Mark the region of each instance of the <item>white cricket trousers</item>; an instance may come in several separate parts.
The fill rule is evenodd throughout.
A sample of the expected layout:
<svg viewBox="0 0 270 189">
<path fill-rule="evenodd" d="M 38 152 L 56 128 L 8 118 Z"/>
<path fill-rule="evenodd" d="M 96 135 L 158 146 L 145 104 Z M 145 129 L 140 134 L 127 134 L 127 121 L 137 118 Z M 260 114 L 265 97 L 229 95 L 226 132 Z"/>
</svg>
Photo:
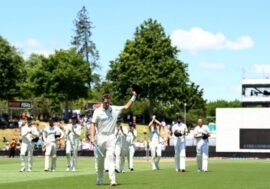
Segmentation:
<svg viewBox="0 0 270 189">
<path fill-rule="evenodd" d="M 33 162 L 33 157 L 34 143 L 31 142 L 27 143 L 23 142 L 21 144 L 20 156 L 21 166 L 21 170 L 25 169 L 26 153 L 27 151 L 28 155 L 28 169 L 30 169 L 31 171 Z"/>
<path fill-rule="evenodd" d="M 197 167 L 198 171 L 208 171 L 208 154 L 209 152 L 208 139 L 200 139 L 197 143 L 196 149 L 197 157 Z"/>
<path fill-rule="evenodd" d="M 174 144 L 175 156 L 175 165 L 176 171 L 185 170 L 186 168 L 186 143 L 184 139 L 179 138 L 175 138 Z"/>
<path fill-rule="evenodd" d="M 135 151 L 135 145 L 134 144 L 130 144 L 128 147 L 128 167 L 129 169 L 133 169 L 134 167 L 133 168 L 133 163 Z"/>
<path fill-rule="evenodd" d="M 159 163 L 161 156 L 161 144 L 160 144 L 157 142 L 151 142 L 150 147 L 151 151 L 152 163 L 152 170 L 155 170 L 160 169 L 159 164 Z"/>
<path fill-rule="evenodd" d="M 66 149 L 67 165 L 68 169 L 75 171 L 77 167 L 77 157 L 79 145 L 79 138 L 78 140 L 74 140 L 74 143 L 72 143 L 68 140 L 67 140 L 66 145 Z"/>
<path fill-rule="evenodd" d="M 45 163 L 44 170 L 49 170 L 49 166 L 50 160 L 51 158 L 51 169 L 53 172 L 56 168 L 56 166 L 57 154 L 56 156 L 57 151 L 57 147 L 56 142 L 49 142 L 45 147 Z"/>
<path fill-rule="evenodd" d="M 109 178 L 111 183 L 116 182 L 115 171 L 115 150 L 116 138 L 114 134 L 107 135 L 107 134 L 98 133 L 96 138 L 97 144 L 100 149 L 101 152 L 106 156 L 108 168 Z M 104 174 L 103 176 L 104 170 L 104 163 L 105 157 L 102 157 L 96 149 L 97 157 L 97 162 L 98 174 L 97 181 L 99 182 L 103 182 L 104 180 Z"/>
<path fill-rule="evenodd" d="M 125 158 L 127 155 L 127 147 L 128 146 L 124 145 L 119 144 L 121 145 L 116 144 L 115 150 L 116 162 L 115 168 L 120 172 L 123 172 L 125 163 Z"/>
</svg>

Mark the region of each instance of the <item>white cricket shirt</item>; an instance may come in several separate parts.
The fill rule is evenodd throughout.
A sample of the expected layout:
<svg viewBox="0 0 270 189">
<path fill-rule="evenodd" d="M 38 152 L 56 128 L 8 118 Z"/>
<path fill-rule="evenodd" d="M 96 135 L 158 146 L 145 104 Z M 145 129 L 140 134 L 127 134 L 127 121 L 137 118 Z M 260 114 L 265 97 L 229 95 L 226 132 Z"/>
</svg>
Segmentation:
<svg viewBox="0 0 270 189">
<path fill-rule="evenodd" d="M 110 107 L 106 110 L 101 106 L 95 110 L 91 121 L 96 124 L 97 134 L 107 135 L 111 135 L 115 133 L 115 128 L 117 123 L 117 119 L 123 110 L 125 106 L 108 106 Z"/>
<path fill-rule="evenodd" d="M 209 134 L 209 129 L 207 125 L 202 125 L 201 127 L 198 125 L 197 125 L 194 130 L 194 135 L 203 134 Z M 205 140 L 201 138 L 196 138 L 197 143 L 202 140 Z M 207 141 L 206 139 L 205 141 Z"/>
</svg>

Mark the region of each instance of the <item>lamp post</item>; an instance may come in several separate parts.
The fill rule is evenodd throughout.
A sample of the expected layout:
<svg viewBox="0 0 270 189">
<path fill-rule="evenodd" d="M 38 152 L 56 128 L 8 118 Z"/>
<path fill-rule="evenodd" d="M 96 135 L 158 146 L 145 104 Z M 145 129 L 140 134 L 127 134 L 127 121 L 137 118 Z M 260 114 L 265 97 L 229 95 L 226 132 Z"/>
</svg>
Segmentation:
<svg viewBox="0 0 270 189">
<path fill-rule="evenodd" d="M 187 103 L 184 103 L 184 122 L 186 125 L 186 109 Z"/>
</svg>

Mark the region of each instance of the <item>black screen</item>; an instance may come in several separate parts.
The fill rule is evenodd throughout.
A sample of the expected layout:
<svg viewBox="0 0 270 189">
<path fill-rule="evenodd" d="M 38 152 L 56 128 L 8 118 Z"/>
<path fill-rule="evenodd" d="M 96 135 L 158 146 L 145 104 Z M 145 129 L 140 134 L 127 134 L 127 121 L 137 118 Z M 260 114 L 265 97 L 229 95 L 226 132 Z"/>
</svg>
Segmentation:
<svg viewBox="0 0 270 189">
<path fill-rule="evenodd" d="M 240 129 L 240 149 L 270 149 L 270 129 Z"/>
</svg>

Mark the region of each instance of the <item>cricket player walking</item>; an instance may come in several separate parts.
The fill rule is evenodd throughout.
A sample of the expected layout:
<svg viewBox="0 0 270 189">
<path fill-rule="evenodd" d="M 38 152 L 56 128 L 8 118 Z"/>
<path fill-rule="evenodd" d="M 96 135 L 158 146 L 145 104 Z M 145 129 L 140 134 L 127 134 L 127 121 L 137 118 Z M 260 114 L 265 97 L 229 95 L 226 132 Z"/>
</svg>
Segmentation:
<svg viewBox="0 0 270 189">
<path fill-rule="evenodd" d="M 116 164 L 115 171 L 118 172 L 123 172 L 125 163 L 125 157 L 127 156 L 128 152 L 126 137 L 127 136 L 126 133 L 128 133 L 124 131 L 124 129 L 119 121 L 117 125 L 116 134 L 116 149 L 115 147 Z"/>
<path fill-rule="evenodd" d="M 162 141 L 160 133 L 161 129 L 161 128 L 163 125 L 157 120 L 155 115 L 153 115 L 152 120 L 149 124 L 150 140 L 150 145 L 152 160 L 152 170 L 160 170 L 159 163 L 161 156 L 161 149 L 162 147 L 161 142 L 165 142 L 163 141 Z"/>
<path fill-rule="evenodd" d="M 196 145 L 197 161 L 197 168 L 198 172 L 207 172 L 208 170 L 208 157 L 209 149 L 208 142 L 208 138 L 210 135 L 208 126 L 203 124 L 203 119 L 198 119 L 198 125 L 195 127 L 194 132 L 194 138 L 196 138 L 197 146 Z"/>
<path fill-rule="evenodd" d="M 98 153 L 98 171 L 97 184 L 102 185 L 104 181 L 103 177 L 104 167 L 104 158 L 103 154 L 105 154 L 108 160 L 109 177 L 111 186 L 117 186 L 115 175 L 115 147 L 116 143 L 115 130 L 117 123 L 117 119 L 121 112 L 125 109 L 129 109 L 136 98 L 136 93 L 137 92 L 133 91 L 133 95 L 131 99 L 127 103 L 126 105 L 122 106 L 114 106 L 110 105 L 110 99 L 109 95 L 104 95 L 102 99 L 102 105 L 94 111 L 92 119 L 92 124 L 94 125 L 91 129 L 91 143 L 97 145 L 101 153 Z M 94 132 L 96 127 L 96 133 Z"/>
<path fill-rule="evenodd" d="M 45 164 L 44 171 L 48 172 L 49 170 L 49 164 L 51 158 L 51 171 L 54 172 L 56 168 L 57 152 L 57 140 L 60 140 L 64 135 L 63 131 L 58 127 L 54 125 L 54 121 L 51 117 L 49 120 L 49 127 L 46 127 L 43 131 L 43 137 L 45 148 Z"/>
<path fill-rule="evenodd" d="M 172 127 L 172 134 L 174 138 L 175 159 L 175 164 L 176 172 L 185 172 L 186 166 L 186 141 L 185 137 L 187 133 L 187 126 L 182 121 L 182 117 L 179 115 L 177 115 L 176 122 Z"/>
<path fill-rule="evenodd" d="M 77 167 L 77 157 L 79 145 L 81 134 L 82 129 L 81 125 L 77 123 L 77 116 L 73 115 L 72 118 L 72 123 L 67 125 L 66 132 L 66 147 L 67 165 L 68 163 L 66 171 L 71 171 L 75 172 Z"/>
<path fill-rule="evenodd" d="M 129 129 L 127 133 L 127 137 L 126 137 L 128 149 L 128 167 L 130 171 L 134 171 L 134 165 L 133 163 L 135 151 L 135 142 L 137 135 L 137 131 L 136 131 L 134 122 L 130 122 L 129 125 Z"/>
<path fill-rule="evenodd" d="M 21 127 L 21 148 L 20 153 L 21 167 L 20 172 L 24 172 L 25 171 L 26 151 L 28 154 L 28 167 L 27 171 L 30 172 L 32 171 L 33 157 L 34 143 L 33 139 L 37 138 L 39 135 L 37 128 L 32 124 L 32 117 L 27 117 L 27 124 Z"/>
</svg>

